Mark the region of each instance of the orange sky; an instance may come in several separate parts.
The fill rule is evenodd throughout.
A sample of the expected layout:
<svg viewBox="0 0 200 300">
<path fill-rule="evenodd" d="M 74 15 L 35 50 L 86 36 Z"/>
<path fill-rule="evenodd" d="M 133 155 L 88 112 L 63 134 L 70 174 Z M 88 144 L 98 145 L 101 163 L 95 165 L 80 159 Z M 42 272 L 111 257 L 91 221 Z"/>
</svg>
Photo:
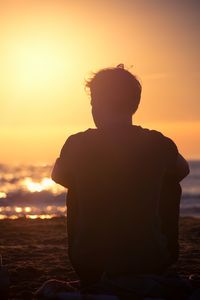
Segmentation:
<svg viewBox="0 0 200 300">
<path fill-rule="evenodd" d="M 120 63 L 124 63 L 128 67 L 133 66 L 130 70 L 138 76 L 143 86 L 142 101 L 139 110 L 134 118 L 134 122 L 143 126 L 159 130 L 174 139 L 180 150 L 187 158 L 200 158 L 200 92 L 199 88 L 200 70 L 199 56 L 200 50 L 199 25 L 200 3 L 194 0 L 188 1 L 169 1 L 143 0 L 129 1 L 125 0 L 93 1 L 28 0 L 24 1 L 14 0 L 1 1 L 0 14 L 0 60 L 1 70 L 0 79 L 1 129 L 0 134 L 1 142 L 0 163 L 22 163 L 53 162 L 66 138 L 71 134 L 89 127 L 94 127 L 90 113 L 89 97 L 84 90 L 84 81 L 92 72 L 104 67 L 115 66 Z"/>
</svg>

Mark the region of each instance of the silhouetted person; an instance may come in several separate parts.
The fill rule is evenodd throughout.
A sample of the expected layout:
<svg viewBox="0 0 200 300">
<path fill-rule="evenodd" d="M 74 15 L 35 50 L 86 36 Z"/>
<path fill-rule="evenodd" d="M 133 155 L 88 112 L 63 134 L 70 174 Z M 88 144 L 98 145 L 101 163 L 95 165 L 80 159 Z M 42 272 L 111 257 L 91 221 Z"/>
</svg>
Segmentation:
<svg viewBox="0 0 200 300">
<path fill-rule="evenodd" d="M 179 153 L 174 142 L 157 131 L 146 129 L 132 124 L 132 116 L 136 111 L 140 102 L 141 86 L 137 78 L 121 65 L 115 68 L 103 69 L 96 73 L 86 86 L 90 89 L 91 97 L 92 115 L 97 128 L 78 133 L 69 137 L 63 147 L 54 167 L 52 174 L 53 180 L 68 189 L 67 200 L 67 226 L 69 242 L 69 255 L 73 266 L 82 281 L 88 283 L 98 280 L 105 271 L 110 276 L 144 274 L 161 274 L 178 258 L 178 227 L 179 205 L 181 190 L 179 183 L 189 172 L 188 164 Z"/>
</svg>

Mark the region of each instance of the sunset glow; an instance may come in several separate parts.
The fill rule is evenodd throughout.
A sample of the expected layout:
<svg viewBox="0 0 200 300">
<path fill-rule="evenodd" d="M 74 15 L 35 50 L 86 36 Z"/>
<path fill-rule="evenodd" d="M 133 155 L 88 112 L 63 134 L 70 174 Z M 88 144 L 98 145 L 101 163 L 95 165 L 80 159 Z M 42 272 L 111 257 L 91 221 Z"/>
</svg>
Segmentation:
<svg viewBox="0 0 200 300">
<path fill-rule="evenodd" d="M 40 89 L 45 90 L 47 84 L 51 83 L 55 84 L 58 79 L 58 75 L 62 70 L 63 62 L 55 46 L 50 42 L 46 41 L 45 43 L 41 40 L 34 41 L 34 39 L 26 41 L 26 37 L 24 37 L 24 44 L 20 44 L 16 45 L 14 43 L 11 45 L 12 49 L 12 53 L 10 53 L 11 60 L 13 63 L 12 67 L 14 70 L 13 78 L 18 89 L 20 89 L 28 91 L 34 89 Z"/>
<path fill-rule="evenodd" d="M 71 134 L 94 126 L 91 115 L 90 100 L 84 89 L 84 80 L 100 68 L 115 66 L 121 62 L 141 79 L 143 88 L 142 99 L 139 109 L 133 119 L 134 123 L 159 130 L 174 139 L 183 155 L 190 159 L 200 158 L 199 84 L 200 78 L 199 53 L 200 49 L 199 32 L 198 1 L 160 1 L 158 6 L 157 1 L 96 1 L 67 1 L 11 0 L 1 2 L 0 13 L 0 42 L 2 46 L 0 56 L 1 72 L 0 76 L 1 132 L 1 161 L 8 163 L 30 163 L 45 162 L 52 163 L 59 154 L 59 150 L 66 139 Z M 43 191 L 45 183 L 28 182 L 31 191 Z"/>
</svg>

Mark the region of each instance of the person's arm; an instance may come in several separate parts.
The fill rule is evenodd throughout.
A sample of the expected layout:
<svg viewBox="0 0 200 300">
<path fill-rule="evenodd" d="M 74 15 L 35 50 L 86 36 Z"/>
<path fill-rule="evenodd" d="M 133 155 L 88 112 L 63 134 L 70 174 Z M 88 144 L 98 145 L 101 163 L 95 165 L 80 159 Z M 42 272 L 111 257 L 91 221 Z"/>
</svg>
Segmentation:
<svg viewBox="0 0 200 300">
<path fill-rule="evenodd" d="M 171 167 L 167 169 L 166 176 L 165 178 L 169 180 L 171 180 L 179 183 L 181 181 L 188 175 L 190 171 L 188 163 L 183 157 L 180 153 L 177 153 L 176 158 L 174 161 L 173 165 L 169 166 Z"/>
<path fill-rule="evenodd" d="M 185 178 L 190 172 L 189 165 L 188 163 L 179 152 L 178 154 L 176 164 L 176 176 L 179 182 Z"/>
<path fill-rule="evenodd" d="M 170 179 L 174 181 L 179 182 L 185 178 L 189 173 L 190 171 L 188 163 L 179 152 L 175 143 L 169 138 L 164 137 L 166 138 L 164 139 L 165 145 L 165 151 L 167 159 L 166 162 L 166 178 Z"/>
<path fill-rule="evenodd" d="M 69 138 L 68 138 L 63 147 L 60 154 L 59 159 L 58 157 L 53 168 L 51 176 L 52 180 L 61 185 L 67 188 L 71 185 L 73 178 L 73 172 L 72 172 L 74 156 L 73 158 L 74 151 L 73 150 L 73 145 L 71 141 L 71 137 Z"/>
<path fill-rule="evenodd" d="M 52 180 L 61 185 L 65 187 L 66 188 L 68 188 L 67 179 L 67 177 L 70 177 L 66 175 L 65 165 L 61 158 L 59 158 L 61 157 L 57 158 L 54 166 L 52 172 L 51 176 Z"/>
</svg>

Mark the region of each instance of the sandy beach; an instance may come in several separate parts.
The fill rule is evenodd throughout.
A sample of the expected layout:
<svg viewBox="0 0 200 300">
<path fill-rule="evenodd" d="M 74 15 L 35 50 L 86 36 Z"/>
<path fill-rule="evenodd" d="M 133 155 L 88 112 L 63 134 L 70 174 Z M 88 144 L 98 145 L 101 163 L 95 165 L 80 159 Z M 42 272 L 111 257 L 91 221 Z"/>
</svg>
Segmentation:
<svg viewBox="0 0 200 300">
<path fill-rule="evenodd" d="M 4 220 L 0 221 L 1 232 L 0 239 L 0 253 L 3 258 L 3 264 L 7 266 L 9 270 L 11 283 L 10 292 L 10 299 L 32 299 L 32 295 L 39 286 L 46 280 L 53 278 L 60 280 L 73 280 L 77 278 L 70 264 L 67 252 L 66 218 L 62 217 L 48 220 L 30 220 L 25 219 L 11 220 Z M 177 270 L 182 276 L 188 276 L 193 273 L 200 273 L 200 219 L 190 218 L 180 218 L 180 258 L 178 262 L 173 268 Z"/>
</svg>

